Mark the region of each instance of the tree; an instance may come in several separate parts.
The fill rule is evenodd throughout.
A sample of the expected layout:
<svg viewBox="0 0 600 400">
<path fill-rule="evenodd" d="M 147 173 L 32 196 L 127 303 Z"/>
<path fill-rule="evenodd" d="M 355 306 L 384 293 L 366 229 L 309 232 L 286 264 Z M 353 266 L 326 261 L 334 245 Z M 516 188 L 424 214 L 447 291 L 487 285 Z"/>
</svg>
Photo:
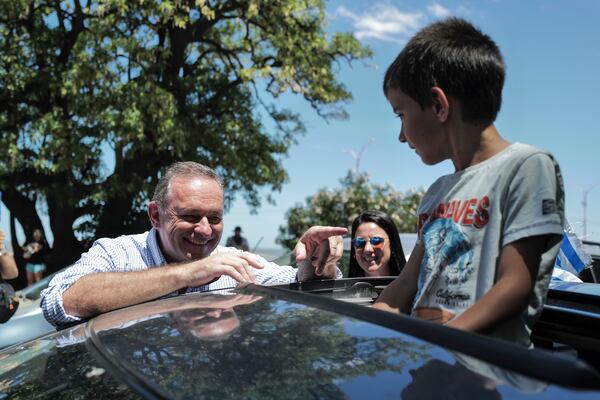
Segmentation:
<svg viewBox="0 0 600 400">
<path fill-rule="evenodd" d="M 370 182 L 369 174 L 364 173 L 356 174 L 350 171 L 346 177 L 340 180 L 341 188 L 333 189 L 322 188 L 314 195 L 306 198 L 305 205 L 298 204 L 286 212 L 287 226 L 279 226 L 279 234 L 276 241 L 288 249 L 292 249 L 303 232 L 311 226 L 316 225 L 345 226 L 350 228 L 352 222 L 363 210 L 374 209 L 388 213 L 397 225 L 399 232 L 415 232 L 417 227 L 417 208 L 424 194 L 424 189 L 411 190 L 406 193 L 397 192 L 390 184 L 382 185 Z"/>
<path fill-rule="evenodd" d="M 276 107 L 276 98 L 289 91 L 302 96 L 325 119 L 346 117 L 340 104 L 351 99 L 349 91 L 334 77 L 340 62 L 359 60 L 372 54 L 348 33 L 325 33 L 325 12 L 322 0 L 129 0 L 0 0 L 0 190 L 4 192 L 3 201 L 29 237 L 35 228 L 42 228 L 38 209 L 47 210 L 54 241 L 50 270 L 76 260 L 82 250 L 82 240 L 139 231 L 148 227 L 145 206 L 164 166 L 178 160 L 193 160 L 214 167 L 225 182 L 226 208 L 238 192 L 254 210 L 264 201 L 273 202 L 269 194 L 262 198 L 258 190 L 279 191 L 288 178 L 280 161 L 305 127 L 296 113 Z"/>
</svg>

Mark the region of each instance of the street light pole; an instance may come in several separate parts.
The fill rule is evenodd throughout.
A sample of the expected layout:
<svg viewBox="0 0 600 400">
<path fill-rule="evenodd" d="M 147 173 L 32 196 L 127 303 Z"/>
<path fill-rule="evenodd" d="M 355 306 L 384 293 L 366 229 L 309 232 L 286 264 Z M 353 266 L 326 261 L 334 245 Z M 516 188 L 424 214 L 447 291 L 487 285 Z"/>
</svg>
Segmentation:
<svg viewBox="0 0 600 400">
<path fill-rule="evenodd" d="M 352 150 L 346 150 L 352 157 L 354 159 L 355 163 L 354 174 L 358 174 L 361 156 L 365 149 L 371 144 L 375 142 L 375 138 L 370 138 L 368 142 L 362 146 L 358 153 L 356 153 Z"/>
<path fill-rule="evenodd" d="M 600 186 L 600 183 L 598 183 L 594 185 L 583 191 L 583 197 L 582 203 L 583 207 L 583 239 L 587 241 L 587 198 L 590 191 L 595 188 L 599 186 Z"/>
</svg>

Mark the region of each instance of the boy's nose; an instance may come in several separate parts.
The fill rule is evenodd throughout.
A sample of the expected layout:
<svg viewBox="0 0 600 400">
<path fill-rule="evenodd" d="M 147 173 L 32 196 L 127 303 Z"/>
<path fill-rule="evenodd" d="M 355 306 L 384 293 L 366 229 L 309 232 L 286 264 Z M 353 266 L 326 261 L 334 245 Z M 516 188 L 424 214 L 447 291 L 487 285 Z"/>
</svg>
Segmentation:
<svg viewBox="0 0 600 400">
<path fill-rule="evenodd" d="M 404 134 L 403 127 L 403 125 L 402 124 L 400 131 L 399 140 L 401 143 L 405 143 L 406 142 L 406 138 Z"/>
</svg>

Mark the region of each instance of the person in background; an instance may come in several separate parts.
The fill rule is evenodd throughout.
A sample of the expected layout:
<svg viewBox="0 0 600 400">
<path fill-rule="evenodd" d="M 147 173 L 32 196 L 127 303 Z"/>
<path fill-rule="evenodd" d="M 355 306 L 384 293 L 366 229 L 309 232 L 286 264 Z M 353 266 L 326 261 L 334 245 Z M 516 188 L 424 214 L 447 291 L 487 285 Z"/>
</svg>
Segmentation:
<svg viewBox="0 0 600 400">
<path fill-rule="evenodd" d="M 18 269 L 16 263 L 12 254 L 6 250 L 4 242 L 5 240 L 5 236 L 4 232 L 0 228 L 0 275 L 2 279 L 13 279 L 18 277 Z"/>
<path fill-rule="evenodd" d="M 38 281 L 43 277 L 46 267 L 44 259 L 48 251 L 48 245 L 41 230 L 42 229 L 35 229 L 33 233 L 33 242 L 31 242 L 22 247 L 24 252 L 23 257 L 26 261 L 26 269 L 28 285 L 30 285 Z"/>
<path fill-rule="evenodd" d="M 241 232 L 242 230 L 240 226 L 236 226 L 234 230 L 234 235 L 229 237 L 226 242 L 226 247 L 234 247 L 241 250 L 245 251 L 249 251 L 249 247 L 248 242 L 242 235 L 241 237 Z"/>
<path fill-rule="evenodd" d="M 397 227 L 389 215 L 383 212 L 375 210 L 368 210 L 361 213 L 352 223 L 351 236 L 352 241 L 349 268 L 349 278 L 360 277 L 395 276 L 399 275 L 406 262 Z"/>
</svg>

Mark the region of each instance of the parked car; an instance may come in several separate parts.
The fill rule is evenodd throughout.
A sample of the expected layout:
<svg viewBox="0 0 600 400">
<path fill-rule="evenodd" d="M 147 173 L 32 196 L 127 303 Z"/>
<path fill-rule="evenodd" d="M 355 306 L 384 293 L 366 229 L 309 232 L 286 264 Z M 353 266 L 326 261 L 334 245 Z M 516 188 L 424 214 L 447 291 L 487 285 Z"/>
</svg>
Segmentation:
<svg viewBox="0 0 600 400">
<path fill-rule="evenodd" d="M 585 282 L 600 283 L 600 243 L 596 242 L 588 241 L 582 241 L 583 249 L 591 256 L 592 260 L 592 264 L 583 270 L 578 276 Z"/>
<path fill-rule="evenodd" d="M 600 337 L 597 332 L 600 325 L 600 284 L 596 283 L 560 282 L 551 282 L 547 299 L 543 311 L 532 332 L 532 337 L 538 346 L 549 348 L 560 346 L 575 350 L 579 357 L 583 359 L 600 370 Z"/>
<path fill-rule="evenodd" d="M 44 319 L 40 305 L 40 295 L 42 290 L 46 288 L 55 274 L 51 274 L 43 278 L 39 281 L 16 292 L 19 302 L 19 306 L 16 312 L 9 321 L 0 325 L 0 349 L 7 347 L 16 343 L 27 341 L 47 333 L 56 330 L 53 326 Z"/>
<path fill-rule="evenodd" d="M 229 291 L 198 293 L 150 302 L 101 315 L 82 324 L 0 351 L 0 398 L 22 399 L 39 398 L 99 399 L 132 398 L 304 399 L 369 398 L 547 398 L 591 399 L 600 397 L 600 375 L 595 368 L 573 355 L 541 350 L 529 350 L 510 343 L 371 308 L 372 300 L 392 278 L 357 278 L 266 287 L 248 284 Z"/>
</svg>

